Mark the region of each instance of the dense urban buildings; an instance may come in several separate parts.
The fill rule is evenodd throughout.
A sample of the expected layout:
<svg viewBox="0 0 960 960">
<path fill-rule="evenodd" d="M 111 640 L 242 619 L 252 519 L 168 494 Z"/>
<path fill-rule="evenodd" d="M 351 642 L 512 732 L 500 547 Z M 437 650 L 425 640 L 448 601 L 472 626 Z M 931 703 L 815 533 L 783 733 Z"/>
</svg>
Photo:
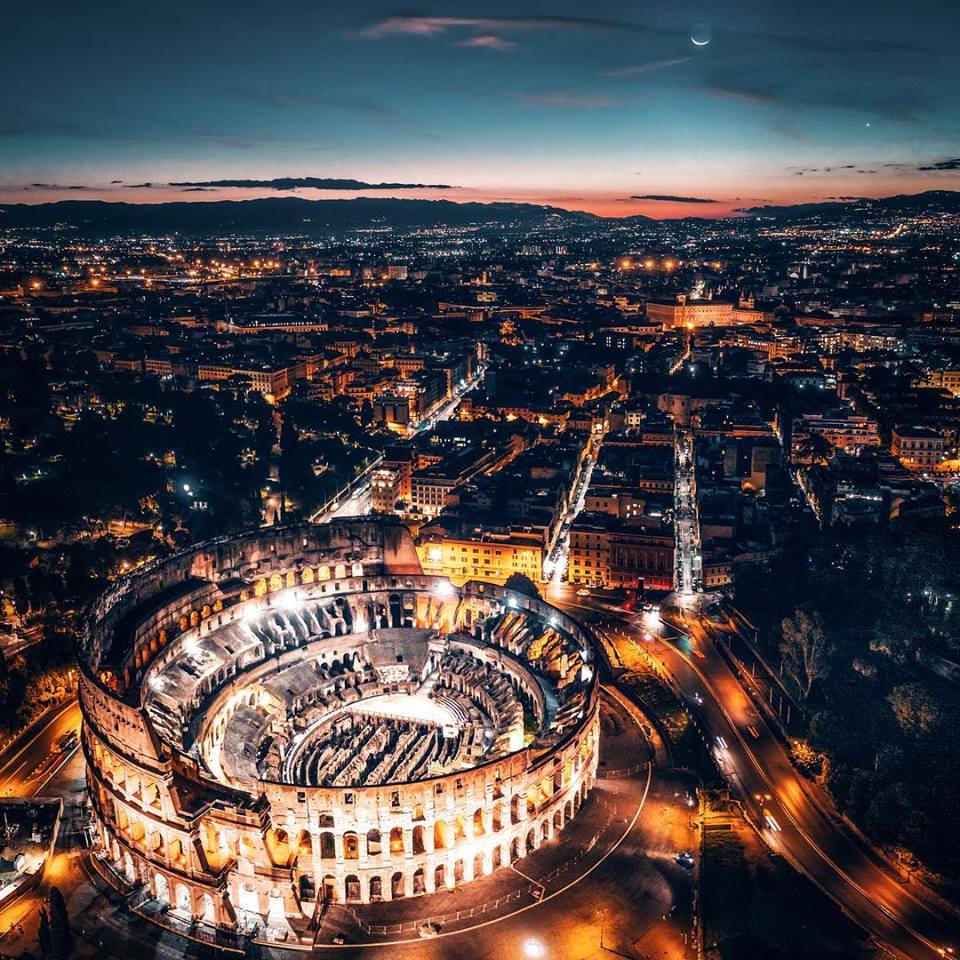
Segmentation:
<svg viewBox="0 0 960 960">
<path fill-rule="evenodd" d="M 39 840 L 11 837 L 6 880 L 39 939 L 61 847 L 84 861 L 86 879 L 62 880 L 75 929 L 84 910 L 129 947 L 156 926 L 175 952 L 196 939 L 226 951 L 313 949 L 452 936 L 496 918 L 503 955 L 538 955 L 531 917 L 557 910 L 557 954 L 601 930 L 598 910 L 610 910 L 617 944 L 651 935 L 669 956 L 731 936 L 710 870 L 758 870 L 755 844 L 788 856 L 767 882 L 789 928 L 797 883 L 826 930 L 850 916 L 844 956 L 867 956 L 866 934 L 901 956 L 926 956 L 924 944 L 959 945 L 944 901 L 956 900 L 960 850 L 949 826 L 960 756 L 949 733 L 957 718 L 960 287 L 955 194 L 721 220 L 625 221 L 503 209 L 486 220 L 383 225 L 404 201 L 354 208 L 350 227 L 134 231 L 103 224 L 0 222 L 0 503 L 3 666 L 0 723 L 31 760 L 7 762 L 4 785 L 15 797 L 50 796 Z M 664 886 L 646 909 L 635 887 L 665 862 Z M 107 914 L 118 896 L 130 911 Z"/>
</svg>

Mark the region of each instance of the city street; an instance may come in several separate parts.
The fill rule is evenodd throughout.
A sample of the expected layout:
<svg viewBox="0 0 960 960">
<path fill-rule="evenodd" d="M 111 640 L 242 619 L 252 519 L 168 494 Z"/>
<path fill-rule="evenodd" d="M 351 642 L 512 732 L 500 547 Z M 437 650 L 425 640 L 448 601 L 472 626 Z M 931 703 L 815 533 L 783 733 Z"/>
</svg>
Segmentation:
<svg viewBox="0 0 960 960">
<path fill-rule="evenodd" d="M 590 597 L 571 602 L 551 596 L 551 601 L 583 618 L 615 625 L 609 632 L 627 658 L 631 649 L 641 652 L 700 718 L 714 740 L 713 751 L 720 770 L 739 796 L 771 849 L 781 854 L 841 906 L 847 914 L 898 956 L 913 958 L 939 956 L 960 944 L 960 923 L 954 915 L 933 904 L 904 880 L 830 809 L 816 787 L 807 783 L 794 768 L 785 749 L 704 631 L 688 618 L 690 636 L 678 635 L 655 614 L 620 613 Z"/>
<path fill-rule="evenodd" d="M 39 722 L 32 725 L 5 750 L 0 761 L 0 797 L 27 797 L 41 793 L 45 784 L 56 774 L 60 764 L 68 758 L 57 750 L 60 740 L 70 732 L 78 733 L 80 726 L 80 709 L 76 700 L 72 699 L 62 704 L 43 716 Z"/>
<path fill-rule="evenodd" d="M 697 506 L 694 445 L 692 435 L 678 429 L 676 436 L 675 521 L 676 564 L 674 583 L 676 593 L 683 597 L 702 591 L 702 558 L 700 550 L 700 535 Z"/>
</svg>

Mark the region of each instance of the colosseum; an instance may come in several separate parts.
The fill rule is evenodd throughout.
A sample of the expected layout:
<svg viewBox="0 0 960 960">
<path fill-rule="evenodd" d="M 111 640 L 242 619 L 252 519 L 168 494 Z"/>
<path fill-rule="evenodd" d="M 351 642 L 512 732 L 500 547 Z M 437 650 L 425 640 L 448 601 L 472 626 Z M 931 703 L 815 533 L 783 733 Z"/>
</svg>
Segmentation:
<svg viewBox="0 0 960 960">
<path fill-rule="evenodd" d="M 413 897 L 456 887 L 509 865 L 557 835 L 577 813 L 596 777 L 598 758 L 598 689 L 590 638 L 576 621 L 539 599 L 474 581 L 457 588 L 444 578 L 424 576 L 407 529 L 393 520 L 358 519 L 270 528 L 202 544 L 146 567 L 114 584 L 89 613 L 82 637 L 80 700 L 97 863 L 118 889 L 139 890 L 171 918 L 244 936 L 303 927 L 326 901 L 363 903 Z"/>
</svg>

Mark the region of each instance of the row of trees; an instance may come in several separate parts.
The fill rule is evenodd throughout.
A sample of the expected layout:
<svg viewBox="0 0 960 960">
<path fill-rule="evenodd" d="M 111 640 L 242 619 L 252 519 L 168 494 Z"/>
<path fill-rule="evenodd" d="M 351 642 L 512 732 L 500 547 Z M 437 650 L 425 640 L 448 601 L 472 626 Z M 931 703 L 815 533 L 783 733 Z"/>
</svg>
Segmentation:
<svg viewBox="0 0 960 960">
<path fill-rule="evenodd" d="M 954 679 L 954 664 L 960 661 L 960 545 L 953 531 L 943 524 L 912 525 L 900 522 L 888 528 L 865 531 L 797 532 L 782 553 L 767 565 L 744 570 L 735 581 L 736 602 L 758 625 L 760 638 L 805 712 L 811 746 L 825 755 L 824 781 L 839 806 L 881 843 L 906 848 L 960 888 L 960 839 L 953 827 L 955 784 L 960 781 L 960 740 L 950 734 L 960 719 L 960 685 Z"/>
</svg>

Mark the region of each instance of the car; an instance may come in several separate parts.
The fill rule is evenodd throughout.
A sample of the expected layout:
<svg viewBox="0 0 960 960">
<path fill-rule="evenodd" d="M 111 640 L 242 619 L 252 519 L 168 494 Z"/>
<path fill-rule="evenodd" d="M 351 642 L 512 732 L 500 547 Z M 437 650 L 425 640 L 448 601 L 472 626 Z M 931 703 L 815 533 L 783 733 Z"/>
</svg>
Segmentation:
<svg viewBox="0 0 960 960">
<path fill-rule="evenodd" d="M 685 869 L 692 870 L 695 864 L 693 856 L 689 851 L 685 851 L 678 853 L 675 857 L 675 862 Z"/>
<path fill-rule="evenodd" d="M 581 588 L 576 591 L 576 595 L 579 597 L 585 597 L 590 596 L 591 591 L 586 588 Z"/>
</svg>

